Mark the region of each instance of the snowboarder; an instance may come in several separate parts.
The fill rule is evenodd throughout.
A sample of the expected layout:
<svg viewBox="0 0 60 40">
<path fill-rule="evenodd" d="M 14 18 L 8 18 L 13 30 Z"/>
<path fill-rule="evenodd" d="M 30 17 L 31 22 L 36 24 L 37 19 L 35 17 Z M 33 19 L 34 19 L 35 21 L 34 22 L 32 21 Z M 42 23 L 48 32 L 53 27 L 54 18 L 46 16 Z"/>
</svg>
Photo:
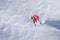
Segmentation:
<svg viewBox="0 0 60 40">
<path fill-rule="evenodd" d="M 41 25 L 41 22 L 39 22 L 39 18 L 40 17 L 36 14 L 35 14 L 30 17 L 33 21 L 33 22 L 36 27 L 37 22 L 38 24 L 38 21 Z"/>
</svg>

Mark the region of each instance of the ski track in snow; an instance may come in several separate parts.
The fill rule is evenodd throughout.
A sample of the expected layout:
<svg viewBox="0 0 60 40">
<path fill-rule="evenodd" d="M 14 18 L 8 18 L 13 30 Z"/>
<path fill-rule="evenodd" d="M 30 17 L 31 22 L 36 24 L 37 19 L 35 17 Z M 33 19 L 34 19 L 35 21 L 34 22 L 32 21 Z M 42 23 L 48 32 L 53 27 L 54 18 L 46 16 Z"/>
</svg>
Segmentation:
<svg viewBox="0 0 60 40">
<path fill-rule="evenodd" d="M 0 40 L 60 40 L 60 21 L 57 20 L 60 20 L 59 16 L 60 18 L 60 16 L 59 12 L 60 14 L 60 4 L 59 6 L 60 0 L 0 0 Z M 43 21 L 46 23 L 36 26 L 35 27 L 33 23 L 28 17 L 33 14 L 35 13 L 39 13 L 37 14 L 42 17 L 41 18 L 40 20 L 43 22 Z"/>
</svg>

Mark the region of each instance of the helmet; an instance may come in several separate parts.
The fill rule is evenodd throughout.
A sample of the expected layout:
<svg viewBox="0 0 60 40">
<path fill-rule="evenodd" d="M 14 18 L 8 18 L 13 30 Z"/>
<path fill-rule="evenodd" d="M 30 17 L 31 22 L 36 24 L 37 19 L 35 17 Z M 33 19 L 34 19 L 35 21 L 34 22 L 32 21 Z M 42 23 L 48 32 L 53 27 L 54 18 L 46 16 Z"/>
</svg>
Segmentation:
<svg viewBox="0 0 60 40">
<path fill-rule="evenodd" d="M 29 19 L 32 19 L 33 16 L 30 16 Z"/>
</svg>

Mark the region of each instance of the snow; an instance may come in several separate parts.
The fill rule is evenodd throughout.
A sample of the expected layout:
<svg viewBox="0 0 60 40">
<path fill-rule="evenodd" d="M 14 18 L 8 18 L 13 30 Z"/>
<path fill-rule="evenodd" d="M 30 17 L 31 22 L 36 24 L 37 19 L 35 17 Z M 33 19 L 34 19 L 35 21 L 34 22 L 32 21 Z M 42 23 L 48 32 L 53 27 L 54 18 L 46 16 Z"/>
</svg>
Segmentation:
<svg viewBox="0 0 60 40">
<path fill-rule="evenodd" d="M 0 0 L 0 40 L 60 40 L 60 3 L 59 5 L 60 1 L 60 0 Z M 44 24 L 37 25 L 39 26 L 34 26 L 33 22 L 31 22 L 33 21 L 29 19 L 29 16 L 35 13 L 36 13 L 40 16 L 41 19 L 39 20 Z"/>
</svg>

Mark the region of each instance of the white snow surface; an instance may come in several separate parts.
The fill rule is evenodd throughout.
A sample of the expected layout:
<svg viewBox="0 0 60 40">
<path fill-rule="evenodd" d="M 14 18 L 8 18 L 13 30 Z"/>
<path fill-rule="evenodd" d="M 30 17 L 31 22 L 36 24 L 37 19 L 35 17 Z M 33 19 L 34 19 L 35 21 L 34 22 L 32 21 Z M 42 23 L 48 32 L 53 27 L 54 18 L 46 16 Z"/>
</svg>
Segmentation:
<svg viewBox="0 0 60 40">
<path fill-rule="evenodd" d="M 0 40 L 60 40 L 60 0 L 0 0 Z M 29 16 L 34 15 L 32 14 L 37 13 L 40 17 L 40 21 L 45 23 L 43 24 L 41 24 L 37 26 L 34 26 L 33 22 L 31 22 L 33 21 L 29 19 Z"/>
</svg>

